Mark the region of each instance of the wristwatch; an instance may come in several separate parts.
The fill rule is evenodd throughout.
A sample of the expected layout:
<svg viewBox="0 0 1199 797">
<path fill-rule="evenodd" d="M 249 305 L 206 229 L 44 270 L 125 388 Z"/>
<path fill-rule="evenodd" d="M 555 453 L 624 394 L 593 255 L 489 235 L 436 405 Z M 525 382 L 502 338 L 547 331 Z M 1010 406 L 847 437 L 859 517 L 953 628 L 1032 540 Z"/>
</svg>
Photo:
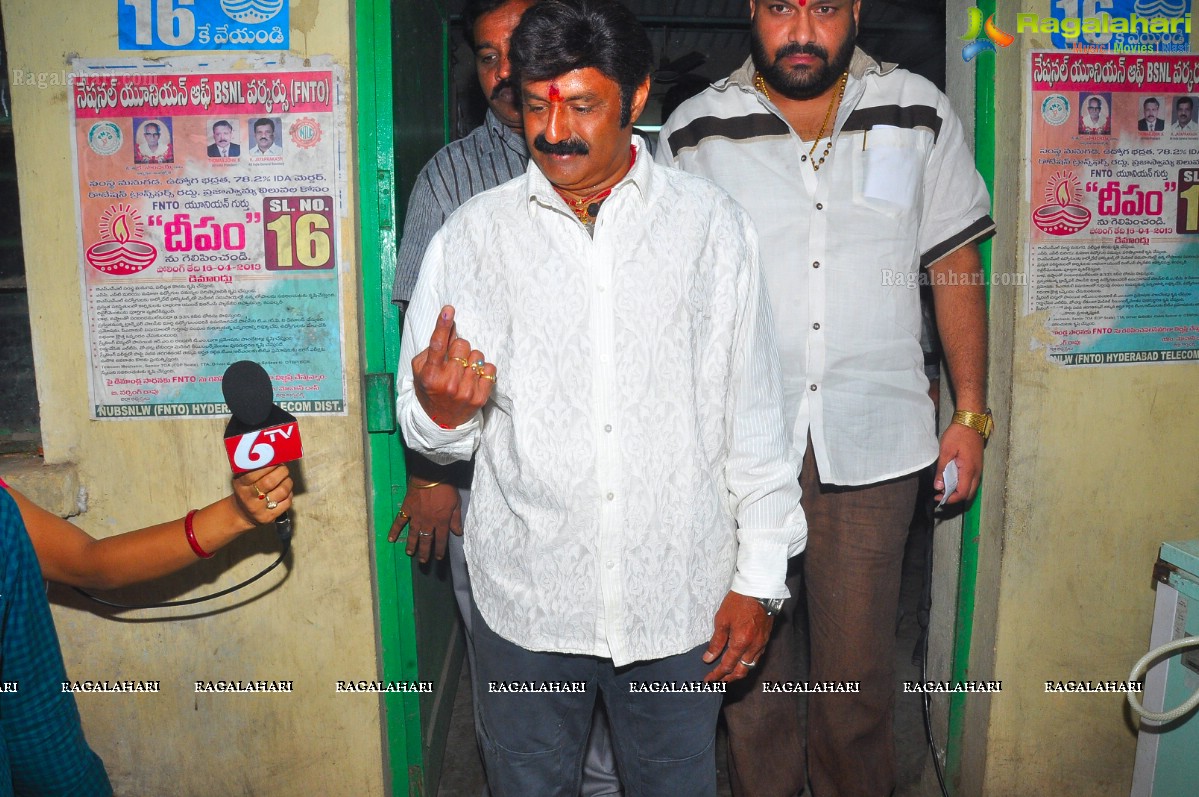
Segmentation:
<svg viewBox="0 0 1199 797">
<path fill-rule="evenodd" d="M 786 599 L 780 598 L 769 599 L 767 598 L 753 598 L 763 606 L 768 617 L 774 617 L 780 613 Z"/>
<path fill-rule="evenodd" d="M 960 410 L 954 412 L 951 422 L 966 426 L 976 431 L 986 442 L 994 429 L 994 421 L 989 408 L 982 413 L 977 413 Z"/>
</svg>

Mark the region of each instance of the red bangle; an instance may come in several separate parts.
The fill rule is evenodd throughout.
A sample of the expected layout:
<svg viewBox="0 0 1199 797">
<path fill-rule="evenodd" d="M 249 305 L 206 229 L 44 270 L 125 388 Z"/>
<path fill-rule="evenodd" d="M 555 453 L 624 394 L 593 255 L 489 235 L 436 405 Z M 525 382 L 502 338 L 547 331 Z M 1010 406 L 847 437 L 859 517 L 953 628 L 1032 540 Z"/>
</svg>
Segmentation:
<svg viewBox="0 0 1199 797">
<path fill-rule="evenodd" d="M 196 538 L 193 527 L 193 519 L 199 510 L 193 509 L 188 512 L 185 518 L 184 523 L 185 535 L 190 546 L 194 553 L 200 558 L 206 559 L 210 558 L 214 555 L 207 552 L 201 547 Z"/>
</svg>

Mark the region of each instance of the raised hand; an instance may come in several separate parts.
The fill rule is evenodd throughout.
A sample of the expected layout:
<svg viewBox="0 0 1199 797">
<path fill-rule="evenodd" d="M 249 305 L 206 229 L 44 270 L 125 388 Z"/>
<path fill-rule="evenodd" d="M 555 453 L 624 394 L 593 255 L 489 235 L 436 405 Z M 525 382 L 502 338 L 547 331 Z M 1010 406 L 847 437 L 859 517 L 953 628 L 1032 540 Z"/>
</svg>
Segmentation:
<svg viewBox="0 0 1199 797">
<path fill-rule="evenodd" d="M 487 402 L 496 381 L 496 367 L 488 362 L 481 352 L 472 348 L 469 341 L 457 337 L 454 330 L 454 307 L 447 305 L 441 311 L 430 339 L 429 346 L 415 357 L 412 362 L 415 395 L 428 416 L 443 428 L 454 428 L 468 421 Z"/>
</svg>

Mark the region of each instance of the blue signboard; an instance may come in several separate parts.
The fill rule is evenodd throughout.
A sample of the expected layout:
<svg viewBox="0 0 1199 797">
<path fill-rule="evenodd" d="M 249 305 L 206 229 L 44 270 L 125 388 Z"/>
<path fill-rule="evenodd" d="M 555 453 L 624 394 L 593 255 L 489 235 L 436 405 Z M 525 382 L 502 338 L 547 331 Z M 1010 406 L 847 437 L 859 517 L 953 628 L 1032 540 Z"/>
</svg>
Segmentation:
<svg viewBox="0 0 1199 797">
<path fill-rule="evenodd" d="M 1061 31 L 1052 33 L 1052 43 L 1055 48 L 1098 50 L 1135 53 L 1185 53 L 1190 51 L 1190 24 L 1191 0 L 1054 0 L 1051 6 L 1051 17 L 1058 21 Z"/>
<path fill-rule="evenodd" d="M 289 0 L 117 0 L 119 44 L 121 50 L 220 51 L 227 50 L 286 50 L 289 46 Z"/>
</svg>

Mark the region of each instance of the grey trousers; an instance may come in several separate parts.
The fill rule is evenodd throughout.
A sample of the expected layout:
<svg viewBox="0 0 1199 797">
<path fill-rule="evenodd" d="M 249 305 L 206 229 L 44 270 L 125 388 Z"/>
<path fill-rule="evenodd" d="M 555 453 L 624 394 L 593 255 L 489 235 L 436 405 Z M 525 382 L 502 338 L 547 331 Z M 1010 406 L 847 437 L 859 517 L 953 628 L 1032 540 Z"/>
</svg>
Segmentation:
<svg viewBox="0 0 1199 797">
<path fill-rule="evenodd" d="M 580 797 L 618 797 L 623 794 L 617 768 L 609 724 L 602 703 L 598 701 L 592 719 L 590 734 L 584 758 Z M 480 701 L 477 691 L 479 682 L 472 625 L 472 604 L 470 580 L 462 537 L 451 534 L 448 545 L 452 582 L 466 637 L 466 647 L 471 676 L 473 709 L 476 740 L 482 750 L 483 743 L 479 710 Z M 462 515 L 465 520 L 470 500 L 470 489 L 460 489 Z M 488 797 L 489 792 L 485 786 L 483 796 Z"/>
</svg>

